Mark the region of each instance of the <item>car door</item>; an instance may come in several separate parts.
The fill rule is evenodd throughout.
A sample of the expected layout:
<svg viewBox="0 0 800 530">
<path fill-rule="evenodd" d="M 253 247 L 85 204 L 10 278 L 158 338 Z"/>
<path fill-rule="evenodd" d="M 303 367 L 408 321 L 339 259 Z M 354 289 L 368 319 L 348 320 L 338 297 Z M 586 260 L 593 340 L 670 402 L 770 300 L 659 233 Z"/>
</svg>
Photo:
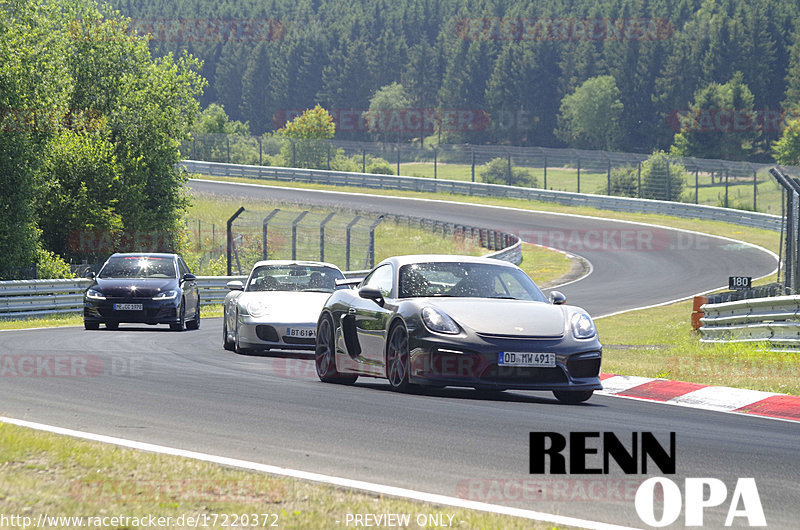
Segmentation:
<svg viewBox="0 0 800 530">
<path fill-rule="evenodd" d="M 184 298 L 187 304 L 187 319 L 191 311 L 191 315 L 195 315 L 198 310 L 199 312 L 199 289 L 195 281 L 183 281 L 182 279 L 184 275 L 190 273 L 190 271 L 184 260 L 180 257 L 178 257 L 178 268 L 184 294 Z"/>
<path fill-rule="evenodd" d="M 348 310 L 348 314 L 343 316 L 343 328 L 345 332 L 355 333 L 357 343 L 348 345 L 348 352 L 359 364 L 359 370 L 365 373 L 380 375 L 384 374 L 384 349 L 386 338 L 386 326 L 392 314 L 387 304 L 381 305 L 372 300 L 356 297 L 353 304 Z M 379 289 L 385 298 L 392 298 L 393 268 L 391 264 L 386 264 L 377 268 L 362 282 L 361 287 L 373 287 Z M 352 350 L 358 350 L 358 355 L 354 356 Z"/>
</svg>

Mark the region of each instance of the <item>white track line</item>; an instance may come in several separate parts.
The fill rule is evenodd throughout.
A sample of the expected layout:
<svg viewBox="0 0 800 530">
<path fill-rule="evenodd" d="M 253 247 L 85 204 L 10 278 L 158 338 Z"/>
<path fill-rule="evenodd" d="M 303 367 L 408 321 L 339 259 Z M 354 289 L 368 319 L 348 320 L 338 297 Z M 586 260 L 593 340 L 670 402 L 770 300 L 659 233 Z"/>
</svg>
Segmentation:
<svg viewBox="0 0 800 530">
<path fill-rule="evenodd" d="M 628 530 L 628 527 L 517 508 L 474 501 L 361 481 L 290 469 L 253 462 L 185 450 L 63 428 L 22 420 L 0 416 L 0 422 L 52 433 L 144 451 L 193 459 L 227 466 L 309 481 L 423 502 L 517 517 L 561 525 L 600 530 Z"/>
</svg>

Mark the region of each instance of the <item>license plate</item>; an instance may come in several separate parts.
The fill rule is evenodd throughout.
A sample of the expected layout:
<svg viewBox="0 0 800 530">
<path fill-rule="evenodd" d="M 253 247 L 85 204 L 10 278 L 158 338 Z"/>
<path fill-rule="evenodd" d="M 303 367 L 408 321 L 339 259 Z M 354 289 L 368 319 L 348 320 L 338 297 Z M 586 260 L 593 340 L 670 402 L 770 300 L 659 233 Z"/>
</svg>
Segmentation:
<svg viewBox="0 0 800 530">
<path fill-rule="evenodd" d="M 311 338 L 315 338 L 316 334 L 316 329 L 312 328 L 311 329 L 301 328 L 287 328 L 286 332 L 286 336 L 292 337 Z"/>
<path fill-rule="evenodd" d="M 114 310 L 121 311 L 143 311 L 143 304 L 120 303 L 122 304 L 114 304 Z"/>
<path fill-rule="evenodd" d="M 555 353 L 540 353 L 518 352 L 499 352 L 498 364 L 504 366 L 539 367 L 555 367 Z"/>
</svg>

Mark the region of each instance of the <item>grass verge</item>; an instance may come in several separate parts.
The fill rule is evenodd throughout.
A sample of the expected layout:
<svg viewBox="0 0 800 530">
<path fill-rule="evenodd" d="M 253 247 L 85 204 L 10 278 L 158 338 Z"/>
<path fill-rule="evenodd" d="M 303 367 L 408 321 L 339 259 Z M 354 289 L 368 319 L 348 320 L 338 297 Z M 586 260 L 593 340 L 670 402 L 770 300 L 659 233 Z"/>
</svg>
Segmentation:
<svg viewBox="0 0 800 530">
<path fill-rule="evenodd" d="M 258 522 L 238 525 L 264 527 L 275 523 L 280 528 L 327 528 L 344 527 L 347 514 L 410 513 L 413 528 L 420 528 L 413 523 L 417 514 L 438 514 L 447 522 L 450 515 L 455 528 L 552 528 L 551 524 L 537 523 L 529 520 L 369 494 L 310 482 L 233 469 L 192 459 L 149 453 L 37 431 L 0 422 L 0 514 L 30 517 L 35 524 L 41 514 L 53 517 L 70 517 L 121 516 L 147 519 L 151 515 L 158 517 L 172 517 L 171 529 L 192 526 L 175 524 L 180 516 L 206 517 L 210 523 L 215 515 L 219 517 L 213 528 L 224 525 L 222 514 L 257 514 Z M 76 522 L 53 521 L 49 528 L 77 528 Z M 128 523 L 118 528 L 147 527 Z M 231 518 L 226 526 L 234 526 Z"/>
</svg>

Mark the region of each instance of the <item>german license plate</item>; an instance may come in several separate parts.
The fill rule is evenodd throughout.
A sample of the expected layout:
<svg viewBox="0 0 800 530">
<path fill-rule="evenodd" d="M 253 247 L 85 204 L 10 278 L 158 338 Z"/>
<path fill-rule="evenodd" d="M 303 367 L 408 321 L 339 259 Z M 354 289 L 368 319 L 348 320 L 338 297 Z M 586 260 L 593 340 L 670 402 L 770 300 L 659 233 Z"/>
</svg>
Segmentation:
<svg viewBox="0 0 800 530">
<path fill-rule="evenodd" d="M 286 332 L 286 336 L 292 337 L 309 338 L 315 338 L 316 334 L 316 329 L 312 328 L 287 328 Z"/>
<path fill-rule="evenodd" d="M 555 353 L 540 353 L 518 352 L 499 352 L 498 364 L 502 366 L 537 367 L 555 367 Z"/>
<path fill-rule="evenodd" d="M 122 303 L 118 304 L 114 304 L 114 310 L 121 311 L 143 311 L 143 304 L 139 303 L 140 304 L 126 303 Z"/>
</svg>

